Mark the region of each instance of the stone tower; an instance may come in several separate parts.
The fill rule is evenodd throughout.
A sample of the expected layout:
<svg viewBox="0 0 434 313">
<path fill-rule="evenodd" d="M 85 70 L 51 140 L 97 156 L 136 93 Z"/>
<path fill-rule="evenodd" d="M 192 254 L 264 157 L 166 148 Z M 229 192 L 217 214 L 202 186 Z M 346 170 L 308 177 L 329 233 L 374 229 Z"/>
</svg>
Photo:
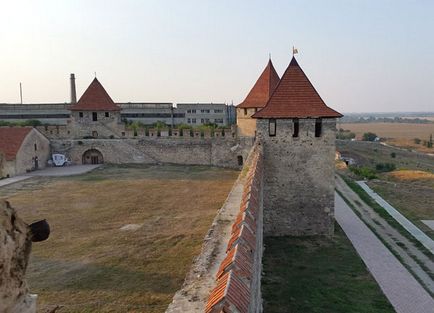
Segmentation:
<svg viewBox="0 0 434 313">
<path fill-rule="evenodd" d="M 243 136 L 254 137 L 256 130 L 256 120 L 252 118 L 252 115 L 264 107 L 278 84 L 280 79 L 270 59 L 267 65 L 244 101 L 237 106 L 237 119 L 238 135 Z"/>
<path fill-rule="evenodd" d="M 121 128 L 121 118 L 120 114 L 121 108 L 117 105 L 113 101 L 96 77 L 83 94 L 77 103 L 72 105 L 70 108 L 71 112 L 71 119 L 68 126 L 74 138 L 92 137 L 93 138 L 114 138 L 119 137 Z"/>
<path fill-rule="evenodd" d="M 321 98 L 297 62 L 293 57 L 274 92 L 264 108 L 253 115 L 257 120 L 257 137 L 264 150 L 264 235 L 269 236 L 293 235 L 297 236 L 310 235 L 332 235 L 334 230 L 334 170 L 336 119 L 343 116 L 327 106 Z"/>
</svg>

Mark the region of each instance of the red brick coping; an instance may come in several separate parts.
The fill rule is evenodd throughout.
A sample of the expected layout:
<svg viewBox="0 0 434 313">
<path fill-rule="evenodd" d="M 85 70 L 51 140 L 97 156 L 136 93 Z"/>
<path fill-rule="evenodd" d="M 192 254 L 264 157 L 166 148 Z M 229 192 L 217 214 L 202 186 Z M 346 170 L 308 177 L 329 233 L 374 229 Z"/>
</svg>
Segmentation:
<svg viewBox="0 0 434 313">
<path fill-rule="evenodd" d="M 262 155 L 260 149 L 256 146 L 253 156 L 250 168 L 248 172 L 239 213 L 232 227 L 231 237 L 228 243 L 226 257 L 221 263 L 216 276 L 217 285 L 212 291 L 208 299 L 205 310 L 206 313 L 248 313 L 254 291 L 253 290 L 252 281 L 255 274 L 254 267 L 255 257 L 255 252 L 258 247 L 257 239 L 258 221 L 259 215 L 263 165 L 262 162 Z"/>
</svg>

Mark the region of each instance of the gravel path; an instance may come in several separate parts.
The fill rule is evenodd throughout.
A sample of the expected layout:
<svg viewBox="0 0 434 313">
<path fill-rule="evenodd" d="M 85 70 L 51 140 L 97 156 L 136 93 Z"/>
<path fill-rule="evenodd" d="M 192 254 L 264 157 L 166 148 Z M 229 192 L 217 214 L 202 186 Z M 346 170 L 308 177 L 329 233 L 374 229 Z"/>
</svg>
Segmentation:
<svg viewBox="0 0 434 313">
<path fill-rule="evenodd" d="M 422 244 L 434 255 L 434 241 L 416 226 L 412 223 L 406 218 L 397 210 L 387 202 L 379 195 L 375 192 L 363 181 L 356 181 L 377 203 L 381 206 L 402 226 L 414 237 Z"/>
<path fill-rule="evenodd" d="M 387 297 L 395 309 L 397 313 L 434 313 L 434 300 L 407 270 L 358 217 L 339 195 L 336 195 L 335 209 L 336 219 L 346 234 Z"/>
</svg>

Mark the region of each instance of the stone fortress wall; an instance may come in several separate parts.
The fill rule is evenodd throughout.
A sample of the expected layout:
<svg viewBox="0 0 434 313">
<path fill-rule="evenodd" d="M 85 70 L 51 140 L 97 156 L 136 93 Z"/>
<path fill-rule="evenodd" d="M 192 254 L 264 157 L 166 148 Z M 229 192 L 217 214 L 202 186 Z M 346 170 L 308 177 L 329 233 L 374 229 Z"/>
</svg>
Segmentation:
<svg viewBox="0 0 434 313">
<path fill-rule="evenodd" d="M 240 312 L 257 313 L 262 312 L 261 279 L 262 271 L 263 237 L 263 208 L 262 204 L 263 180 L 263 166 L 262 147 L 257 145 L 252 149 L 247 176 L 242 195 L 242 199 L 239 212 L 232 226 L 230 238 L 227 244 L 226 252 L 226 256 L 220 264 L 216 277 L 216 283 L 209 296 L 205 309 L 205 313 L 228 312 Z"/>
<path fill-rule="evenodd" d="M 269 119 L 258 119 L 258 128 L 257 132 L 258 140 L 263 144 L 264 154 L 264 209 L 264 235 L 271 236 L 293 235 L 297 236 L 310 235 L 332 235 L 334 227 L 334 166 L 336 123 L 336 118 L 322 118 L 321 136 L 315 138 L 315 119 L 299 119 L 299 137 L 293 137 L 294 129 L 294 122 L 290 119 L 276 119 L 276 136 L 269 136 Z"/>
<path fill-rule="evenodd" d="M 187 138 L 177 137 L 147 137 L 124 139 L 105 139 L 51 140 L 52 152 L 65 154 L 71 160 L 73 164 L 82 164 L 82 158 L 86 151 L 94 149 L 99 151 L 102 155 L 104 159 L 104 163 L 120 164 L 125 163 L 134 163 L 155 164 L 164 163 L 194 165 L 208 165 L 232 168 L 240 168 L 243 164 L 253 143 L 253 138 L 227 138 L 223 137 L 217 138 L 199 138 L 191 137 Z"/>
</svg>

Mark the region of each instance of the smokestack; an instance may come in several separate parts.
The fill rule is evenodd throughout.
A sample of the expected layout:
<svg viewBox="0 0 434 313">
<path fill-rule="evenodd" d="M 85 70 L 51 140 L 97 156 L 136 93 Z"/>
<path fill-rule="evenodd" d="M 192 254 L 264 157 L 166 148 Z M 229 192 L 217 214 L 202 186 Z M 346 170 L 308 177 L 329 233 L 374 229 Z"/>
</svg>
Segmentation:
<svg viewBox="0 0 434 313">
<path fill-rule="evenodd" d="M 70 79 L 71 103 L 74 104 L 77 102 L 76 95 L 75 77 L 75 76 L 72 72 L 70 75 Z"/>
</svg>

